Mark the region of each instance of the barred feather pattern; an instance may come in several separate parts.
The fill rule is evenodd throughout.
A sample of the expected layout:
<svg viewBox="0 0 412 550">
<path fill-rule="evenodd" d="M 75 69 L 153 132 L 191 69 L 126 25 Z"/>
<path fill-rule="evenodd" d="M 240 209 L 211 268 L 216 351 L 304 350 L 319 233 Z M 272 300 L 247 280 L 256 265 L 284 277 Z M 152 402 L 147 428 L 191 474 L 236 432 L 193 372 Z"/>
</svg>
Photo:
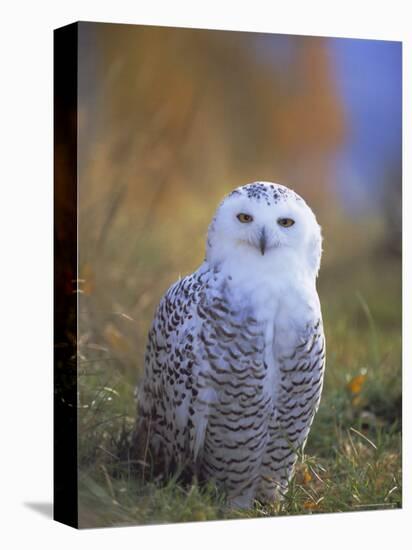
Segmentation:
<svg viewBox="0 0 412 550">
<path fill-rule="evenodd" d="M 321 319 L 317 319 L 314 323 L 308 325 L 304 334 L 300 336 L 300 341 L 295 346 L 289 347 L 288 354 L 283 350 L 278 352 L 276 360 L 280 373 L 280 380 L 276 401 L 275 414 L 269 426 L 269 442 L 265 450 L 261 471 L 261 480 L 256 496 L 263 501 L 269 501 L 281 497 L 286 490 L 294 469 L 299 453 L 303 452 L 315 414 L 318 409 L 322 390 L 325 364 L 325 341 Z"/>
<path fill-rule="evenodd" d="M 308 321 L 293 334 L 274 319 L 260 318 L 251 300 L 239 299 L 231 277 L 205 263 L 199 270 L 175 283 L 160 301 L 149 335 L 145 359 L 145 371 L 138 395 L 139 432 L 146 434 L 149 453 L 162 459 L 165 474 L 173 468 L 189 466 L 199 477 L 213 480 L 224 489 L 231 504 L 237 507 L 249 507 L 255 498 L 266 501 L 282 498 L 294 468 L 299 453 L 306 441 L 313 418 L 318 406 L 322 388 L 325 352 L 322 322 L 319 314 Z"/>
</svg>

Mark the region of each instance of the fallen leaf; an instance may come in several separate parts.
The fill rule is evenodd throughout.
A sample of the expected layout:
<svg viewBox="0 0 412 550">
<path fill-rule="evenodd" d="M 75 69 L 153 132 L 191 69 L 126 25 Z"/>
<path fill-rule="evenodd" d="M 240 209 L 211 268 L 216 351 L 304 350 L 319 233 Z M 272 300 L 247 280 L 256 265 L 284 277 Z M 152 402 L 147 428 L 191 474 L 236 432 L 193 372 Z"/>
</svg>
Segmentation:
<svg viewBox="0 0 412 550">
<path fill-rule="evenodd" d="M 366 379 L 366 375 L 365 374 L 361 374 L 354 377 L 349 381 L 347 385 L 347 389 L 353 394 L 355 395 L 359 394 L 362 389 L 363 386 Z"/>
<path fill-rule="evenodd" d="M 318 503 L 315 502 L 311 500 L 306 500 L 303 505 L 304 509 L 308 510 L 312 510 L 318 508 Z"/>
<path fill-rule="evenodd" d="M 305 468 L 303 475 L 303 484 L 307 484 L 311 482 L 313 478 L 308 468 Z"/>
</svg>

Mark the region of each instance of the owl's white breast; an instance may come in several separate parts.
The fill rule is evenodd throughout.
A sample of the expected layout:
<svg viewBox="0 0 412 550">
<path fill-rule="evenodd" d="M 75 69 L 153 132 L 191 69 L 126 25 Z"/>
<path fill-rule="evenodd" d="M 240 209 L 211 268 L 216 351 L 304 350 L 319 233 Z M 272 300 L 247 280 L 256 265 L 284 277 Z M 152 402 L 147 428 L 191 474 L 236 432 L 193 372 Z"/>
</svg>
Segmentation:
<svg viewBox="0 0 412 550">
<path fill-rule="evenodd" d="M 306 273 L 287 251 L 278 250 L 267 256 L 257 256 L 253 251 L 240 262 L 235 258 L 228 258 L 220 267 L 219 279 L 227 282 L 228 297 L 237 311 L 243 311 L 245 317 L 252 316 L 262 326 L 265 336 L 265 361 L 269 368 L 266 383 L 275 403 L 280 374 L 280 370 L 275 358 L 280 355 L 286 354 L 299 344 L 307 324 L 320 316 L 320 306 L 313 275 Z"/>
<path fill-rule="evenodd" d="M 241 257 L 235 255 L 226 259 L 220 266 L 220 276 L 227 280 L 231 298 L 243 309 L 253 309 L 253 314 L 258 322 L 268 322 L 273 321 L 274 324 L 303 324 L 307 319 L 320 314 L 320 307 L 313 274 L 305 270 L 301 263 L 297 262 L 295 256 L 286 249 L 279 249 L 264 256 L 256 254 L 254 250 L 244 251 Z"/>
</svg>

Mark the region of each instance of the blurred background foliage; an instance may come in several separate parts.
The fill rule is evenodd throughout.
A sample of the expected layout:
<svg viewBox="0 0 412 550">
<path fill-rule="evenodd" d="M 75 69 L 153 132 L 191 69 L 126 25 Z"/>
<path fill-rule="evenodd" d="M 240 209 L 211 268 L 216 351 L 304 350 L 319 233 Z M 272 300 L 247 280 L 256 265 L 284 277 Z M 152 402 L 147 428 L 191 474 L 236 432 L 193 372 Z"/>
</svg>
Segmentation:
<svg viewBox="0 0 412 550">
<path fill-rule="evenodd" d="M 389 42 L 108 24 L 81 23 L 79 35 L 79 290 L 80 294 L 79 357 L 80 465 L 86 488 L 82 510 L 85 524 L 97 524 L 98 495 L 90 504 L 90 495 L 99 483 L 109 488 L 109 500 L 118 502 L 107 462 L 115 457 L 120 432 L 133 424 L 135 409 L 132 390 L 142 373 L 145 342 L 152 315 L 162 294 L 177 278 L 195 270 L 203 259 L 206 230 L 217 204 L 230 189 L 253 180 L 268 180 L 285 184 L 300 193 L 316 213 L 324 233 L 324 255 L 318 286 L 323 309 L 328 346 L 327 367 L 324 396 L 308 445 L 308 452 L 327 460 L 339 473 L 343 455 L 337 450 L 349 445 L 347 431 L 351 426 L 383 441 L 388 476 L 400 476 L 401 358 L 401 43 Z M 195 519 L 187 510 L 174 517 L 147 501 L 153 521 Z M 124 522 L 150 521 L 125 489 L 135 508 L 125 503 Z M 331 504 L 324 510 L 352 509 L 386 497 L 372 491 L 364 503 Z M 400 487 L 386 479 L 380 483 L 396 502 L 400 503 Z M 288 513 L 316 510 L 305 498 L 300 505 L 291 504 Z M 119 510 L 99 521 L 121 523 Z"/>
</svg>

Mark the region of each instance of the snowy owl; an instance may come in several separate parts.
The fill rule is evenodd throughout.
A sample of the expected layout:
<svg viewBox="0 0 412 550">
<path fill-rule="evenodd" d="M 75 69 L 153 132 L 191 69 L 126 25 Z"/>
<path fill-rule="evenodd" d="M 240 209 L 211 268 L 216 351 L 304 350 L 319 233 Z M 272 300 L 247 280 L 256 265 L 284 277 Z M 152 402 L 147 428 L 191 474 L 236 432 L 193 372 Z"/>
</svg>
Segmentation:
<svg viewBox="0 0 412 550">
<path fill-rule="evenodd" d="M 212 480 L 225 490 L 230 506 L 249 508 L 256 499 L 266 503 L 280 500 L 287 488 L 299 453 L 304 447 L 321 396 L 325 361 L 325 343 L 320 305 L 316 289 L 316 280 L 321 260 L 321 230 L 312 211 L 301 197 L 285 186 L 268 182 L 256 182 L 236 188 L 220 204 L 208 229 L 206 258 L 198 270 L 174 283 L 160 301 L 148 336 L 144 375 L 138 391 L 138 432 L 145 435 L 147 452 L 161 459 L 165 471 L 187 467 L 200 479 Z"/>
</svg>

